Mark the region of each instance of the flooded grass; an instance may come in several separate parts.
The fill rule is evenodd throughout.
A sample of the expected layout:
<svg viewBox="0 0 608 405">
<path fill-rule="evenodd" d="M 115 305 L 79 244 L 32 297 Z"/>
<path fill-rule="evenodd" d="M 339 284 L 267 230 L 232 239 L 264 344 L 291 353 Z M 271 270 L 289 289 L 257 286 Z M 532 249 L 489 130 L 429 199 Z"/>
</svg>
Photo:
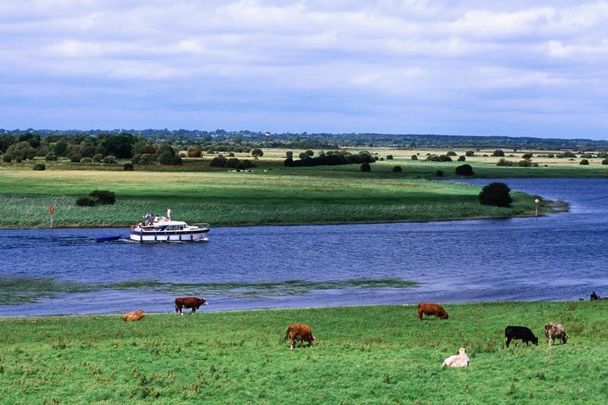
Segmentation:
<svg viewBox="0 0 608 405">
<path fill-rule="evenodd" d="M 199 295 L 203 294 L 220 295 L 235 297 L 300 295 L 316 290 L 347 289 L 398 288 L 410 288 L 419 286 L 415 282 L 392 278 L 374 279 L 354 279 L 327 281 L 318 281 L 290 280 L 278 282 L 271 282 L 183 283 L 167 283 L 154 280 L 137 280 L 114 283 L 91 284 L 63 281 L 52 278 L 38 278 L 28 277 L 12 278 L 2 277 L 0 281 L 0 305 L 10 305 L 34 302 L 43 298 L 52 298 L 60 294 L 98 291 L 103 289 L 120 290 L 127 290 L 131 289 L 160 292 L 182 295 Z"/>
</svg>

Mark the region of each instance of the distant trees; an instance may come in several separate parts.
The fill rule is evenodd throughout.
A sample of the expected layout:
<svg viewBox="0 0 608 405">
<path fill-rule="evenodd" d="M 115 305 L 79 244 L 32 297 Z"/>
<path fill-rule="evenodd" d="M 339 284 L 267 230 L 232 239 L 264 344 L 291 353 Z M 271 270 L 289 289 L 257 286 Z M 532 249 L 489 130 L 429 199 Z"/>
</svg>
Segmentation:
<svg viewBox="0 0 608 405">
<path fill-rule="evenodd" d="M 481 204 L 502 207 L 510 207 L 512 200 L 510 193 L 510 188 L 506 184 L 499 182 L 493 182 L 483 187 L 479 195 L 479 200 Z"/>
<path fill-rule="evenodd" d="M 320 153 L 317 157 L 312 157 L 312 150 L 310 153 L 304 152 L 300 154 L 301 159 L 297 160 L 290 159 L 288 158 L 284 160 L 284 165 L 287 167 L 314 166 L 326 165 L 330 166 L 337 165 L 351 164 L 370 163 L 374 162 L 375 158 L 368 151 L 362 151 L 357 154 L 352 154 L 346 151 L 339 150 L 341 151 L 329 151 L 324 153 Z"/>
</svg>

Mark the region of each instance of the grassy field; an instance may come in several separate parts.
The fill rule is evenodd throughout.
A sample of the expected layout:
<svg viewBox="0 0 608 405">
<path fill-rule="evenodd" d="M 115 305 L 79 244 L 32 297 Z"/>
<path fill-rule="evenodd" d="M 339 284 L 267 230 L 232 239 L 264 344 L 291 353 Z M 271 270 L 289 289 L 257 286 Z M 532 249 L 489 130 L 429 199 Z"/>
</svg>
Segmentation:
<svg viewBox="0 0 608 405">
<path fill-rule="evenodd" d="M 417 321 L 414 306 L 384 306 L 198 314 L 194 316 L 148 315 L 142 322 L 125 324 L 119 316 L 96 316 L 0 319 L 0 397 L 3 403 L 133 403 L 156 400 L 160 403 L 281 403 L 292 401 L 302 403 L 602 403 L 608 395 L 608 322 L 604 315 L 608 309 L 607 302 L 561 302 L 557 303 L 513 303 L 445 305 L 451 317 L 446 321 L 433 319 Z M 317 340 L 311 348 L 303 347 L 291 352 L 282 338 L 290 322 L 310 323 Z M 540 337 L 539 346 L 527 347 L 517 342 L 508 349 L 503 348 L 503 333 L 506 325 L 527 325 Z M 570 336 L 568 343 L 548 347 L 541 333 L 546 322 L 562 322 Z M 468 369 L 441 369 L 441 362 L 464 346 L 472 360 Z"/>
<path fill-rule="evenodd" d="M 127 226 L 139 220 L 145 212 L 152 210 L 159 214 L 172 207 L 175 218 L 194 223 L 207 222 L 213 225 L 244 225 L 367 222 L 417 220 L 432 220 L 499 217 L 528 215 L 535 210 L 532 197 L 518 193 L 514 194 L 513 208 L 501 208 L 479 205 L 477 198 L 480 187 L 410 177 L 386 170 L 362 173 L 354 166 L 345 167 L 257 170 L 252 173 L 234 173 L 226 171 L 198 172 L 153 172 L 145 171 L 123 172 L 99 170 L 0 170 L 0 227 L 44 227 L 49 225 L 48 204 L 56 204 L 55 225 L 60 226 Z M 117 204 L 91 207 L 80 207 L 75 204 L 76 197 L 96 189 L 110 190 L 116 193 Z"/>
</svg>

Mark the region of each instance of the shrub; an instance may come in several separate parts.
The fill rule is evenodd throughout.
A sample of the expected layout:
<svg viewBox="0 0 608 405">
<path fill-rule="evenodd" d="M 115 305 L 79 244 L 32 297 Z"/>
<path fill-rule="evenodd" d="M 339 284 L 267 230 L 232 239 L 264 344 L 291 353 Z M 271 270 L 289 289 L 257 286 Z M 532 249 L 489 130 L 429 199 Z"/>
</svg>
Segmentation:
<svg viewBox="0 0 608 405">
<path fill-rule="evenodd" d="M 251 150 L 251 155 L 255 158 L 262 157 L 264 155 L 263 151 L 259 148 L 255 148 Z"/>
<path fill-rule="evenodd" d="M 582 159 L 579 164 L 582 165 L 589 165 L 589 161 L 586 159 Z"/>
<path fill-rule="evenodd" d="M 437 170 L 436 173 L 436 177 L 444 177 L 444 173 L 443 170 Z"/>
<path fill-rule="evenodd" d="M 575 158 L 576 156 L 573 152 L 569 151 L 565 151 L 565 152 L 557 154 L 556 156 L 559 158 Z"/>
<path fill-rule="evenodd" d="M 465 153 L 466 158 L 467 157 L 471 157 L 475 155 L 475 152 L 471 150 L 467 151 Z"/>
<path fill-rule="evenodd" d="M 601 163 L 603 165 L 608 165 L 608 159 L 603 159 Z"/>
<path fill-rule="evenodd" d="M 493 152 L 492 156 L 497 157 L 504 157 L 505 155 L 503 151 L 499 149 L 498 149 Z"/>
<path fill-rule="evenodd" d="M 93 162 L 101 162 L 103 159 L 103 155 L 101 154 L 95 154 L 93 157 Z"/>
<path fill-rule="evenodd" d="M 117 160 L 115 156 L 109 155 L 104 158 L 103 159 L 103 163 L 110 164 L 116 164 L 117 162 Z"/>
<path fill-rule="evenodd" d="M 33 165 L 32 169 L 38 171 L 43 171 L 47 168 L 46 167 L 44 163 L 37 163 Z"/>
<path fill-rule="evenodd" d="M 411 158 L 411 160 L 418 160 L 418 159 L 417 155 L 412 155 Z"/>
<path fill-rule="evenodd" d="M 73 163 L 78 163 L 81 161 L 82 157 L 83 156 L 79 153 L 71 153 L 69 156 L 70 161 Z"/>
<path fill-rule="evenodd" d="M 132 171 L 134 170 L 134 166 L 133 163 L 128 162 L 123 165 L 123 170 L 126 171 Z"/>
<path fill-rule="evenodd" d="M 465 176 L 470 176 L 474 174 L 472 167 L 468 164 L 463 164 L 465 165 L 457 166 L 455 170 L 456 175 Z"/>
<path fill-rule="evenodd" d="M 213 158 L 210 163 L 209 166 L 214 167 L 224 167 L 226 164 L 226 158 L 221 154 L 219 154 L 219 155 Z"/>
<path fill-rule="evenodd" d="M 481 204 L 502 207 L 509 207 L 512 201 L 510 194 L 510 188 L 506 184 L 498 182 L 493 182 L 483 187 L 483 188 L 479 194 L 479 200 Z"/>
<path fill-rule="evenodd" d="M 187 149 L 187 156 L 193 158 L 197 158 L 201 157 L 202 150 L 200 147 L 196 146 L 189 146 Z"/>
<path fill-rule="evenodd" d="M 532 166 L 532 162 L 530 160 L 526 159 L 525 159 L 518 162 L 518 166 L 523 167 L 530 167 Z"/>
<path fill-rule="evenodd" d="M 462 155 L 456 160 L 459 161 L 466 161 L 466 157 L 463 155 Z"/>
<path fill-rule="evenodd" d="M 369 163 L 365 162 L 366 163 L 361 164 L 360 168 L 361 172 L 370 172 L 371 170 L 371 165 L 370 167 Z"/>
<path fill-rule="evenodd" d="M 8 163 L 10 163 L 12 159 L 12 155 L 8 154 L 10 153 L 5 153 L 2 158 L 3 162 Z"/>
<path fill-rule="evenodd" d="M 91 163 L 93 162 L 92 158 L 86 157 L 84 157 L 80 159 L 80 163 L 84 163 L 86 164 Z"/>
<path fill-rule="evenodd" d="M 445 154 L 448 156 L 457 156 L 457 153 L 453 151 L 449 151 Z"/>
<path fill-rule="evenodd" d="M 76 205 L 81 206 L 95 206 L 97 202 L 96 199 L 89 196 L 79 196 L 76 200 Z"/>
<path fill-rule="evenodd" d="M 390 154 L 386 156 L 386 160 L 393 160 L 393 156 L 394 155 Z"/>
<path fill-rule="evenodd" d="M 395 166 L 392 168 L 392 172 L 397 173 L 401 173 L 402 171 L 402 167 L 400 166 Z"/>
<path fill-rule="evenodd" d="M 496 166 L 514 166 L 514 162 L 507 160 L 503 158 L 502 158 L 497 162 Z"/>
<path fill-rule="evenodd" d="M 115 202 L 115 193 L 112 192 L 107 190 L 94 190 L 93 192 L 89 193 L 89 197 L 93 198 L 97 202 L 101 204 L 114 204 Z"/>
<path fill-rule="evenodd" d="M 52 152 L 50 152 L 46 154 L 45 159 L 47 161 L 55 161 L 57 160 L 57 156 Z"/>
</svg>

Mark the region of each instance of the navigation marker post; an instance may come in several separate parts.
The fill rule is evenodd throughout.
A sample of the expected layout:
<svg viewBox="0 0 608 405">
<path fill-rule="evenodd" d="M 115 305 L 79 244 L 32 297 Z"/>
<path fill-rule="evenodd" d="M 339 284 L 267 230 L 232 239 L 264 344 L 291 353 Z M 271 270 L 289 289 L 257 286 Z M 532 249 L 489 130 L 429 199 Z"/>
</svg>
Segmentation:
<svg viewBox="0 0 608 405">
<path fill-rule="evenodd" d="M 535 217 L 538 217 L 538 212 L 540 200 L 539 198 L 535 198 L 534 202 L 535 204 Z"/>
<path fill-rule="evenodd" d="M 51 229 L 53 228 L 53 222 L 55 210 L 55 205 L 49 205 L 48 207 L 50 215 L 50 219 Z"/>
</svg>

